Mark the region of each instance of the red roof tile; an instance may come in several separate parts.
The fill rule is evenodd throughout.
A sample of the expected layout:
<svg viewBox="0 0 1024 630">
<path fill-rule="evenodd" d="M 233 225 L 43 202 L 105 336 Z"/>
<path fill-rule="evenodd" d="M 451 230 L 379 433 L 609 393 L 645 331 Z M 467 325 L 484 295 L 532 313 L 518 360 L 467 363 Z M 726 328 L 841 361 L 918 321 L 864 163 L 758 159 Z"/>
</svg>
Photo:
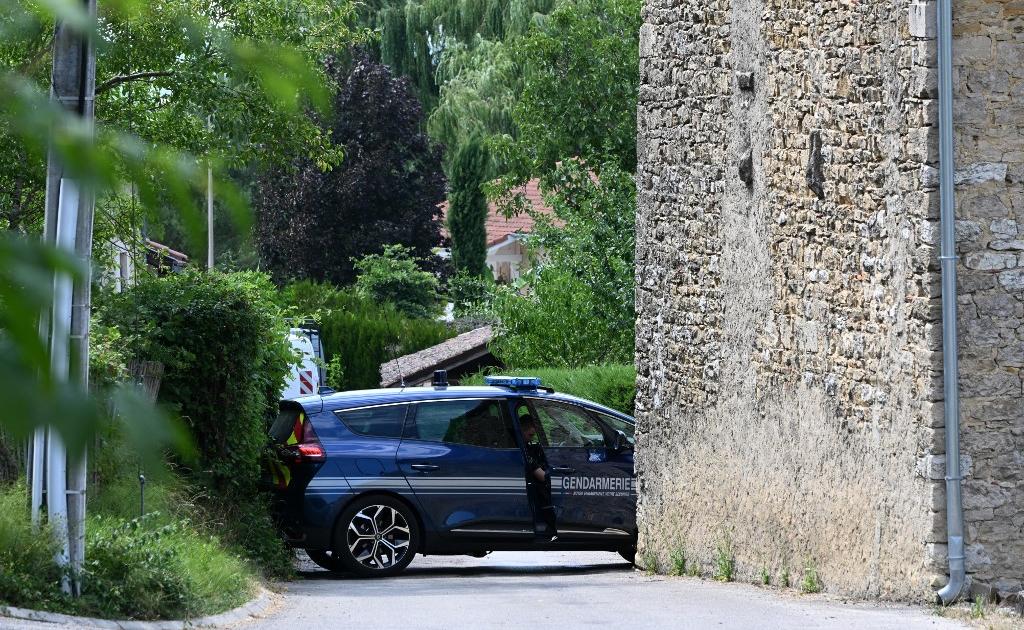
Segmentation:
<svg viewBox="0 0 1024 630">
<path fill-rule="evenodd" d="M 531 232 L 534 224 L 534 218 L 525 212 L 507 219 L 493 202 L 488 202 L 488 214 L 485 224 L 487 240 L 487 246 L 491 247 L 504 241 L 511 235 L 516 233 L 527 234 Z M 544 205 L 537 178 L 527 182 L 524 186 L 514 189 L 513 193 L 522 193 L 534 211 L 550 216 L 554 210 Z M 447 219 L 448 202 L 446 201 L 440 205 L 443 222 Z M 446 238 L 448 234 L 445 226 L 442 233 Z"/>
</svg>

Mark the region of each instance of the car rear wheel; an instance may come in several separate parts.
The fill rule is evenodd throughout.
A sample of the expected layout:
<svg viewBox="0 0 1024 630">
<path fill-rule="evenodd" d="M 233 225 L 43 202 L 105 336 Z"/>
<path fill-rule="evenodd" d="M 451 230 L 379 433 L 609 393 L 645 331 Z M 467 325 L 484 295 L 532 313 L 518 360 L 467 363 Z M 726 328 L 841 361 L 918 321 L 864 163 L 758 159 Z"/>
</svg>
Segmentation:
<svg viewBox="0 0 1024 630">
<path fill-rule="evenodd" d="M 337 523 L 334 534 L 334 549 L 332 555 L 345 569 L 363 577 L 383 577 L 395 575 L 404 570 L 412 560 L 419 547 L 420 534 L 417 520 L 411 509 L 400 500 L 385 496 L 371 496 L 358 499 L 343 511 Z"/>
<path fill-rule="evenodd" d="M 346 571 L 347 567 L 340 562 L 334 555 L 334 551 L 316 550 L 306 550 L 307 554 L 312 561 L 320 567 L 329 571 L 338 572 Z"/>
</svg>

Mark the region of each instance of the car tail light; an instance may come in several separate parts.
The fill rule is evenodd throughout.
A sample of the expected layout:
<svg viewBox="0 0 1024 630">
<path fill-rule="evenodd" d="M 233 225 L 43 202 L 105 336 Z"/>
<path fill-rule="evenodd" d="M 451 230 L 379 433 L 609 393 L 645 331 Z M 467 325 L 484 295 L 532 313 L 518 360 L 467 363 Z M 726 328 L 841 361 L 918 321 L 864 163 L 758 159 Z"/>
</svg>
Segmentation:
<svg viewBox="0 0 1024 630">
<path fill-rule="evenodd" d="M 286 447 L 288 453 L 293 459 L 294 463 L 315 462 L 324 461 L 326 456 L 322 445 L 310 421 L 303 414 L 299 414 L 292 431 L 298 443 Z"/>
</svg>

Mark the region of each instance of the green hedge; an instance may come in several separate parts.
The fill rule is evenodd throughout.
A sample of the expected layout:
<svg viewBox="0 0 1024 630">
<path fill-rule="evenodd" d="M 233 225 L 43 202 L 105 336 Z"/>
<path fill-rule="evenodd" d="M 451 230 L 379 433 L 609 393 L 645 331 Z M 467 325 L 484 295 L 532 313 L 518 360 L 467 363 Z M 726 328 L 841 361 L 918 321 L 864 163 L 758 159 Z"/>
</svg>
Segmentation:
<svg viewBox="0 0 1024 630">
<path fill-rule="evenodd" d="M 267 276 L 255 272 L 224 273 L 191 271 L 143 281 L 124 293 L 108 296 L 99 312 L 103 323 L 118 327 L 128 357 L 162 362 L 165 367 L 158 400 L 178 410 L 188 426 L 199 451 L 201 470 L 217 490 L 249 490 L 259 478 L 259 458 L 266 441 L 266 422 L 276 414 L 278 398 L 293 355 L 287 340 L 287 325 L 274 299 L 276 290 Z"/>
<path fill-rule="evenodd" d="M 97 317 L 101 325 L 117 328 L 124 358 L 163 362 L 165 367 L 158 402 L 176 411 L 186 425 L 197 448 L 197 461 L 177 465 L 196 505 L 192 515 L 203 515 L 203 531 L 217 531 L 228 545 L 235 545 L 267 573 L 280 576 L 291 571 L 290 557 L 268 516 L 267 499 L 256 489 L 270 420 L 276 415 L 279 396 L 294 355 L 287 340 L 287 323 L 276 301 L 277 291 L 266 275 L 253 272 L 228 273 L 191 271 L 145 280 L 124 293 L 99 295 Z M 105 460 L 101 452 L 96 461 Z"/>
<path fill-rule="evenodd" d="M 538 368 L 507 370 L 491 370 L 504 374 L 541 377 L 543 385 L 553 387 L 556 391 L 587 399 L 631 415 L 634 414 L 636 390 L 636 371 L 633 365 L 612 364 L 572 369 L 548 368 Z M 463 385 L 483 384 L 484 373 L 479 373 L 461 380 Z"/>
<path fill-rule="evenodd" d="M 343 373 L 337 383 L 344 389 L 362 389 L 380 387 L 380 365 L 394 358 L 435 345 L 453 336 L 455 332 L 443 323 L 430 319 L 412 319 L 401 314 L 391 304 L 378 304 L 332 285 L 303 281 L 283 287 L 279 296 L 280 304 L 289 308 L 297 315 L 311 318 L 319 323 L 326 361 L 331 362 L 336 356 L 341 358 L 340 364 Z"/>
</svg>

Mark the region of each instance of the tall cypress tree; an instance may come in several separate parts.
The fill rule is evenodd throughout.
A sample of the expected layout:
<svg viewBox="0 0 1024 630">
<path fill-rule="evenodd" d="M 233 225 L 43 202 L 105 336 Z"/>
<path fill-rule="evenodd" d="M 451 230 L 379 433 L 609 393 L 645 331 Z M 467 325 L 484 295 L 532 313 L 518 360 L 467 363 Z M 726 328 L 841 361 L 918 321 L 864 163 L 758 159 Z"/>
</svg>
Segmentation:
<svg viewBox="0 0 1024 630">
<path fill-rule="evenodd" d="M 481 187 L 487 177 L 488 165 L 488 156 L 482 141 L 478 138 L 474 138 L 459 146 L 452 160 L 450 176 L 451 189 L 449 194 L 448 227 L 452 242 L 452 261 L 457 271 L 465 271 L 474 276 L 483 276 L 486 263 L 486 236 L 485 225 L 487 213 L 487 200 Z"/>
</svg>

